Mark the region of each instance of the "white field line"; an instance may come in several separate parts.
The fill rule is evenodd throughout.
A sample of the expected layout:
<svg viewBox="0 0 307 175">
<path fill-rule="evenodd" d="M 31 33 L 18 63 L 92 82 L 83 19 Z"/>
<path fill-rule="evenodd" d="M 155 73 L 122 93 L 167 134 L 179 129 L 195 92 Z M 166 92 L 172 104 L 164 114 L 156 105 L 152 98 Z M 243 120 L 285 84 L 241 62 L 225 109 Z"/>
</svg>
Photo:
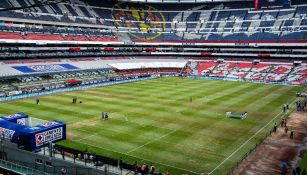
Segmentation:
<svg viewBox="0 0 307 175">
<path fill-rule="evenodd" d="M 137 150 L 149 144 L 159 140 L 177 131 L 178 130 L 174 130 L 172 131 L 167 133 L 157 138 L 147 142 L 147 143 L 144 144 L 139 146 L 140 147 L 137 147 L 127 152 L 127 154 L 128 154 Z"/>
<path fill-rule="evenodd" d="M 76 141 L 81 141 L 92 137 L 98 134 L 99 133 L 93 133 L 95 134 L 90 134 L 90 135 L 77 140 L 73 140 Z"/>
<path fill-rule="evenodd" d="M 214 172 L 222 165 L 230 158 L 235 154 L 242 148 L 251 140 L 256 136 L 265 128 L 270 124 L 277 118 L 279 117 L 279 115 L 283 114 L 283 111 L 282 111 L 279 113 L 273 118 L 264 126 L 261 128 L 253 135 L 247 140 L 238 148 L 233 152 L 225 159 L 218 165 L 209 173 L 207 174 L 210 175 Z M 294 99 L 292 103 L 289 105 L 292 105 L 295 101 L 297 99 Z"/>
<path fill-rule="evenodd" d="M 194 174 L 201 174 L 197 172 L 196 172 L 186 169 L 178 167 L 163 163 L 158 162 L 143 158 L 131 155 L 131 154 L 124 153 L 117 151 L 109 149 L 94 145 L 90 144 L 80 141 L 78 142 L 92 147 L 93 147 L 101 149 L 112 152 L 120 154 L 125 155 L 136 158 L 137 159 L 138 159 L 154 163 L 155 164 L 157 164 L 169 167 L 176 169 L 181 170 Z"/>
<path fill-rule="evenodd" d="M 106 151 L 114 152 L 120 154 L 125 155 L 136 158 L 137 159 L 143 160 L 157 164 L 169 167 L 176 169 L 181 170 L 195 174 L 200 174 L 200 173 L 186 169 L 174 166 L 167 164 L 154 161 L 135 156 L 125 153 L 120 152 L 118 151 L 112 150 L 97 146 L 86 143 L 81 141 L 82 140 L 86 138 L 82 138 L 78 140 L 75 140 L 73 141 L 78 142 L 89 146 L 94 147 L 101 149 L 108 150 Z M 28 109 L 30 110 L 25 110 L 28 112 L 38 110 L 36 109 Z M 176 131 L 177 130 L 172 130 L 169 134 Z M 128 122 L 133 123 L 135 122 L 131 122 L 130 121 Z M 85 130 L 84 130 L 86 132 L 90 132 Z M 166 129 L 170 129 L 168 128 L 163 128 Z M 148 126 L 152 126 L 154 125 L 150 125 Z M 76 130 L 80 130 L 82 129 L 78 129 Z M 90 136 L 96 135 L 94 134 Z M 162 130 L 162 127 L 161 128 Z"/>
</svg>

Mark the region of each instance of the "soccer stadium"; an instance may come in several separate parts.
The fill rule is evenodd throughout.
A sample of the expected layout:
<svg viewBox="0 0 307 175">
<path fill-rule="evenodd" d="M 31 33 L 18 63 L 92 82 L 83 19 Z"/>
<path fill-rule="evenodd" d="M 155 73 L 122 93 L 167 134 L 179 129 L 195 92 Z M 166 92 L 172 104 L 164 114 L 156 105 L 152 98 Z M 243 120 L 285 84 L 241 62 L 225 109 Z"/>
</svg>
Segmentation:
<svg viewBox="0 0 307 175">
<path fill-rule="evenodd" d="M 307 0 L 0 0 L 0 174 L 7 175 L 254 175 L 307 175 Z"/>
</svg>

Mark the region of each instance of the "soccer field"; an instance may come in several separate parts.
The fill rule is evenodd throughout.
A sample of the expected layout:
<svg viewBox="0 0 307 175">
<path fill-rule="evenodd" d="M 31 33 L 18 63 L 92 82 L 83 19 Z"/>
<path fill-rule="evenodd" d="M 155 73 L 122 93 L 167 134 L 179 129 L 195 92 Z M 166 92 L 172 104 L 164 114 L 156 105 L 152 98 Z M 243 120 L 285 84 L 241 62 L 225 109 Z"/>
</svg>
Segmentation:
<svg viewBox="0 0 307 175">
<path fill-rule="evenodd" d="M 0 115 L 23 112 L 32 117 L 48 120 L 60 120 L 67 123 L 67 140 L 59 143 L 80 150 L 88 150 L 93 153 L 116 158 L 122 157 L 124 161 L 133 163 L 136 159 L 139 163 L 155 164 L 156 168 L 164 172 L 167 168 L 174 174 L 196 174 L 213 172 L 213 174 L 225 174 L 258 142 L 264 138 L 264 134 L 273 126 L 275 121 L 281 119 L 282 104 L 294 102 L 296 92 L 306 91 L 306 87 L 272 85 L 227 81 L 172 78 L 160 78 L 137 82 L 89 89 L 40 97 L 40 104 L 36 106 L 34 98 L 0 103 Z M 225 118 L 226 111 L 242 113 L 248 111 L 248 119 L 242 120 Z M 101 120 L 101 111 L 109 112 L 110 119 L 106 121 Z M 72 97 L 76 97 L 84 103 L 72 104 Z"/>
</svg>

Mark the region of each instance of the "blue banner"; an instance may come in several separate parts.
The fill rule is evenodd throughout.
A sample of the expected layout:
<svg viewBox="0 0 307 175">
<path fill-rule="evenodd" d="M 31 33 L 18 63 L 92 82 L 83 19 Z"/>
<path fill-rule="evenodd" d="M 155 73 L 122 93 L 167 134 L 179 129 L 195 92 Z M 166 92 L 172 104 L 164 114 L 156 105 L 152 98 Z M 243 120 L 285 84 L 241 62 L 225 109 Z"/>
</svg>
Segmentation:
<svg viewBox="0 0 307 175">
<path fill-rule="evenodd" d="M 19 66 L 13 66 L 11 67 L 21 72 L 25 73 L 29 73 L 46 72 L 57 72 L 71 70 L 76 70 L 81 69 L 77 67 L 69 64 L 50 64 L 48 65 L 37 65 Z"/>
</svg>

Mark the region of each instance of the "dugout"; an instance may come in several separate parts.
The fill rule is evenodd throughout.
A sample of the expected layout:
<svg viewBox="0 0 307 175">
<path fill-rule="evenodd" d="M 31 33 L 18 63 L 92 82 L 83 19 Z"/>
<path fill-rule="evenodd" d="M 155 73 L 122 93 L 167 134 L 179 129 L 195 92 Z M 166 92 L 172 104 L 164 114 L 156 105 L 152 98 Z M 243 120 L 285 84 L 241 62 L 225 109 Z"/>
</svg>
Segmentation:
<svg viewBox="0 0 307 175">
<path fill-rule="evenodd" d="M 3 135 L 4 138 L 8 139 L 12 142 L 13 142 L 19 145 L 17 146 L 22 146 L 25 150 L 32 151 L 33 151 L 40 148 L 46 144 L 50 142 L 53 142 L 66 139 L 66 124 L 62 122 L 56 120 L 43 123 L 39 125 L 32 127 L 12 122 L 1 119 L 0 122 L 0 135 Z"/>
<path fill-rule="evenodd" d="M 67 87 L 69 87 L 80 86 L 82 83 L 82 81 L 74 79 L 68 79 L 68 81 L 67 79 L 65 83 Z"/>
</svg>

